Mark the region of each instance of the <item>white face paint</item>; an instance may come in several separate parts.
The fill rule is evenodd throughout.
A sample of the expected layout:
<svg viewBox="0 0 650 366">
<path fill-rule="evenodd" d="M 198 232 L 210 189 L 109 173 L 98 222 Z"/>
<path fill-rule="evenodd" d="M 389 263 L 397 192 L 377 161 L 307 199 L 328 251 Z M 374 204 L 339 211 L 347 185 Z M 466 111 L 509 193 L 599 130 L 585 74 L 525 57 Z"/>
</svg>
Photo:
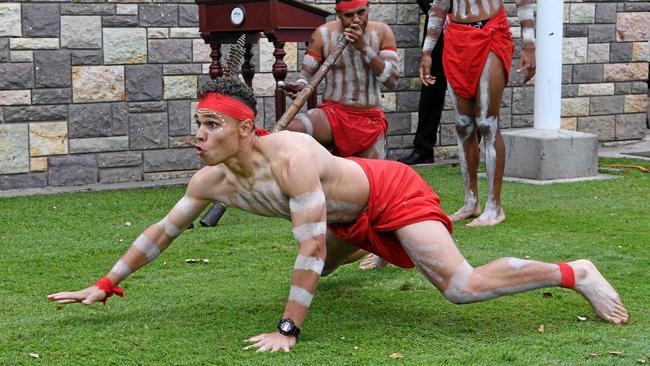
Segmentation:
<svg viewBox="0 0 650 366">
<path fill-rule="evenodd" d="M 116 262 L 116 263 L 110 272 L 112 272 L 118 275 L 119 279 L 121 280 L 127 277 L 131 274 L 133 273 L 132 269 L 121 259 Z"/>
<path fill-rule="evenodd" d="M 314 272 L 319 275 L 321 274 L 324 267 L 324 262 L 322 259 L 315 257 L 310 257 L 298 255 L 295 262 L 294 270 L 301 270 L 310 271 Z"/>
<path fill-rule="evenodd" d="M 153 260 L 159 256 L 160 250 L 153 241 L 148 238 L 145 234 L 141 234 L 132 245 L 146 255 L 149 261 Z"/>
<path fill-rule="evenodd" d="M 293 212 L 298 212 L 310 209 L 321 207 L 325 202 L 325 194 L 321 191 L 314 192 L 307 192 L 297 197 L 289 199 L 290 211 Z"/>
<path fill-rule="evenodd" d="M 313 295 L 306 290 L 302 288 L 295 286 L 291 286 L 290 290 L 289 299 L 293 301 L 306 307 L 309 307 L 313 299 Z"/>
<path fill-rule="evenodd" d="M 319 236 L 325 234 L 327 227 L 326 222 L 319 222 L 313 223 L 303 224 L 293 228 L 293 233 L 296 240 L 299 245 L 303 242 Z"/>
</svg>

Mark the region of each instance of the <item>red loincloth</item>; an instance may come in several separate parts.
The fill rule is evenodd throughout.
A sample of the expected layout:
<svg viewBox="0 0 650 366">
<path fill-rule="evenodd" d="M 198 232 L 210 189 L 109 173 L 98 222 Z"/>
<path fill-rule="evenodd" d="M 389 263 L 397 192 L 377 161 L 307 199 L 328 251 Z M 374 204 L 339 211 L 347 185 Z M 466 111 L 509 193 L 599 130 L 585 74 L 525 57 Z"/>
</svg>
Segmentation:
<svg viewBox="0 0 650 366">
<path fill-rule="evenodd" d="M 447 81 L 457 95 L 470 100 L 476 96 L 481 73 L 487 60 L 489 52 L 493 52 L 502 62 L 506 81 L 508 81 L 514 47 L 511 31 L 504 8 L 488 21 L 482 29 L 456 23 L 450 20 L 444 33 L 443 65 Z"/>
<path fill-rule="evenodd" d="M 379 138 L 387 132 L 387 121 L 381 108 L 366 109 L 362 109 L 347 107 L 341 104 L 332 102 L 324 102 L 317 107 L 324 111 L 327 116 L 329 122 L 332 130 L 334 145 L 332 152 L 335 156 L 348 157 L 372 147 Z"/>
<path fill-rule="evenodd" d="M 415 266 L 392 231 L 408 225 L 424 221 L 433 220 L 442 222 L 450 233 L 453 229 L 451 221 L 441 209 L 439 203 L 439 197 L 413 169 L 399 162 L 349 157 L 363 168 L 369 180 L 370 192 L 367 210 L 362 213 L 353 224 L 328 224 L 328 228 L 339 238 L 352 243 L 360 248 L 375 254 L 394 265 L 405 268 L 411 268 Z"/>
</svg>

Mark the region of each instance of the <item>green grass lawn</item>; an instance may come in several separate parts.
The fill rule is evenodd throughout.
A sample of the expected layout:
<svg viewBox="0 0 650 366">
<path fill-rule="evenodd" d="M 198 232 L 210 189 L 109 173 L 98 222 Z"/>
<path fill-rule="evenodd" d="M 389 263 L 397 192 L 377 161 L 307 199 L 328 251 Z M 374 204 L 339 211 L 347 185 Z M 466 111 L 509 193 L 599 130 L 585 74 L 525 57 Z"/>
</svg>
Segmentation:
<svg viewBox="0 0 650 366">
<path fill-rule="evenodd" d="M 68 194 L 0 199 L 0 364 L 125 365 L 171 364 L 194 365 L 227 365 L 238 364 L 303 365 L 417 364 L 424 365 L 634 365 L 650 356 L 650 174 L 625 169 L 613 180 L 541 186 L 504 182 L 503 199 L 508 220 L 494 228 L 470 229 L 456 224 L 453 236 L 470 263 L 477 266 L 504 255 L 550 261 L 587 258 L 593 261 L 618 290 L 632 317 L 628 326 L 613 326 L 597 320 L 588 303 L 573 291 L 557 288 L 539 290 L 472 305 L 455 305 L 445 300 L 417 271 L 390 267 L 383 271 L 363 272 L 347 265 L 321 281 L 298 344 L 291 353 L 261 354 L 241 350 L 247 337 L 274 330 L 287 298 L 296 250 L 287 221 L 256 216 L 231 208 L 216 228 L 197 228 L 183 233 L 163 255 L 123 283 L 127 296 L 89 307 L 73 304 L 61 309 L 46 300 L 47 293 L 84 288 L 105 274 L 145 227 L 160 219 L 185 192 L 180 188 L 150 189 L 126 191 Z M 462 183 L 458 167 L 448 166 L 418 170 L 438 192 L 446 212 L 453 212 L 462 204 Z M 650 167 L 648 161 L 602 159 L 601 163 L 631 163 Z M 209 264 L 185 264 L 186 258 L 209 258 Z M 485 199 L 486 181 L 480 182 L 481 199 Z M 401 359 L 389 357 L 399 352 Z"/>
</svg>

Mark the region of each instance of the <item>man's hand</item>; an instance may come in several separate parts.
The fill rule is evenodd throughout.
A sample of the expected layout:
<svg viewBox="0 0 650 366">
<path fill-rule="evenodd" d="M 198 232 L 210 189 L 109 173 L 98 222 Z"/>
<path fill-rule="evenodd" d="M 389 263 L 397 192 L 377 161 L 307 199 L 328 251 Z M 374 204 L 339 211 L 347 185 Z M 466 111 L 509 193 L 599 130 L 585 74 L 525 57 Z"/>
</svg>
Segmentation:
<svg viewBox="0 0 650 366">
<path fill-rule="evenodd" d="M 353 23 L 347 28 L 345 28 L 343 33 L 349 43 L 353 45 L 357 50 L 361 51 L 365 50 L 366 45 L 365 41 L 363 37 L 364 29 L 359 24 Z"/>
<path fill-rule="evenodd" d="M 423 54 L 420 67 L 420 79 L 424 86 L 429 86 L 434 85 L 436 81 L 436 78 L 430 75 L 431 66 L 432 60 L 430 54 Z"/>
<path fill-rule="evenodd" d="M 75 303 L 79 302 L 85 305 L 90 305 L 94 302 L 101 301 L 106 298 L 106 293 L 95 286 L 92 286 L 85 289 L 74 292 L 61 292 L 48 295 L 48 300 L 57 302 L 60 304 L 64 304 Z"/>
<path fill-rule="evenodd" d="M 535 46 L 527 43 L 523 50 L 521 55 L 519 68 L 517 72 L 524 72 L 524 83 L 525 83 L 532 79 L 536 72 Z"/>
<path fill-rule="evenodd" d="M 292 336 L 285 336 L 277 332 L 271 333 L 265 333 L 251 338 L 246 341 L 254 344 L 245 347 L 242 349 L 247 350 L 252 348 L 256 348 L 258 350 L 255 352 L 264 352 L 268 351 L 275 352 L 281 349 L 287 352 L 296 344 L 296 338 Z"/>
<path fill-rule="evenodd" d="M 278 87 L 282 89 L 287 93 L 285 94 L 291 98 L 291 99 L 295 99 L 296 97 L 305 86 L 307 84 L 305 84 L 301 82 L 290 82 L 292 83 L 288 83 L 278 84 Z"/>
</svg>

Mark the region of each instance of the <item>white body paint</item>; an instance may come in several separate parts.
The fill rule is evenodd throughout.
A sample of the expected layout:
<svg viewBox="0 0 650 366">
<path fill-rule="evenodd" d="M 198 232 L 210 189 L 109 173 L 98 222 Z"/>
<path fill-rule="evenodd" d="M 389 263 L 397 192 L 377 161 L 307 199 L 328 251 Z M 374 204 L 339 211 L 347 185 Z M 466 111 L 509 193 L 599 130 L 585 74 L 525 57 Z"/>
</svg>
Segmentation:
<svg viewBox="0 0 650 366">
<path fill-rule="evenodd" d="M 317 191 L 315 192 L 311 192 L 305 193 L 297 197 L 290 199 L 289 203 L 291 212 L 298 212 L 310 209 L 317 208 L 325 204 L 325 194 L 321 191 Z"/>
<path fill-rule="evenodd" d="M 179 236 L 183 231 L 183 229 L 180 229 L 170 222 L 168 216 L 166 216 L 157 224 L 162 227 L 163 227 L 165 234 L 172 238 L 175 238 Z"/>
<path fill-rule="evenodd" d="M 298 255 L 295 262 L 294 270 L 303 270 L 310 271 L 314 272 L 319 275 L 321 274 L 324 267 L 324 260 L 316 257 L 309 257 L 301 255 Z"/>
<path fill-rule="evenodd" d="M 121 280 L 127 277 L 131 274 L 133 273 L 132 269 L 121 259 L 116 262 L 116 263 L 110 272 L 112 272 L 118 275 L 119 279 Z"/>
<path fill-rule="evenodd" d="M 188 197 L 184 196 L 178 202 L 175 206 L 174 208 L 180 210 L 183 214 L 187 215 L 191 215 L 194 209 L 194 206 L 191 201 Z"/>
<path fill-rule="evenodd" d="M 302 288 L 295 286 L 291 286 L 289 295 L 289 299 L 306 307 L 309 307 L 313 299 L 313 295 L 306 290 Z"/>
<path fill-rule="evenodd" d="M 301 121 L 304 126 L 306 131 L 304 132 L 308 135 L 313 136 L 313 130 L 314 130 L 312 122 L 306 114 L 307 113 L 298 113 L 295 118 Z"/>
<path fill-rule="evenodd" d="M 141 234 L 132 245 L 146 255 L 150 262 L 151 261 L 158 257 L 160 253 L 160 250 L 154 242 L 148 238 L 145 234 Z"/>
<path fill-rule="evenodd" d="M 326 222 L 319 222 L 317 223 L 311 223 L 303 224 L 293 228 L 293 233 L 296 240 L 298 244 L 321 235 L 325 234 L 327 227 Z"/>
</svg>

